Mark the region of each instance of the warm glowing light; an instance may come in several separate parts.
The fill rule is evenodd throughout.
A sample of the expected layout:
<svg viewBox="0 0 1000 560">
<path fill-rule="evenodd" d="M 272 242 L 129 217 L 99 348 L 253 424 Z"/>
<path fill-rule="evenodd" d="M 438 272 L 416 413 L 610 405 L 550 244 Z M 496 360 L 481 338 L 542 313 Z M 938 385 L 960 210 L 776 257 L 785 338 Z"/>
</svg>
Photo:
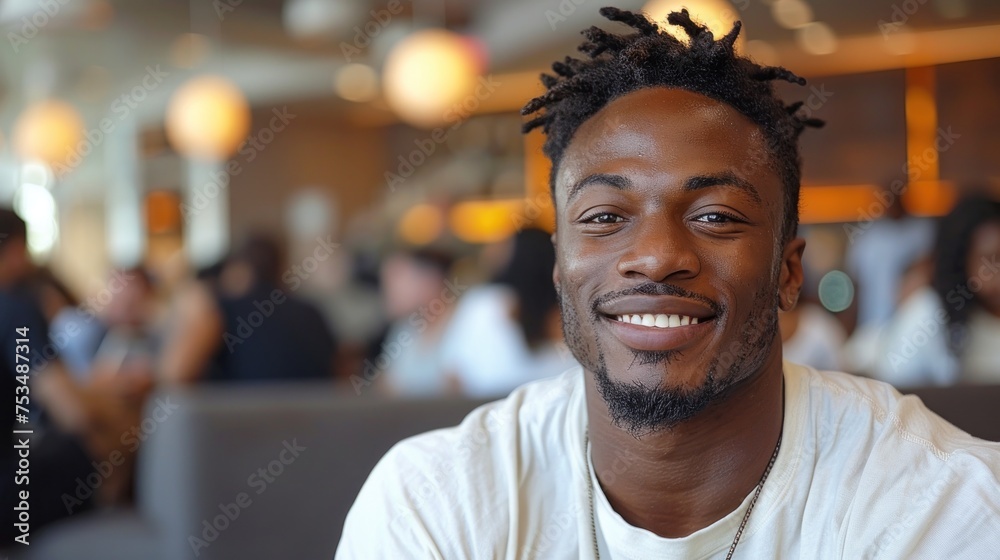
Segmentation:
<svg viewBox="0 0 1000 560">
<path fill-rule="evenodd" d="M 180 232 L 182 222 L 181 207 L 181 200 L 177 193 L 168 191 L 153 191 L 148 194 L 145 201 L 146 215 L 146 223 L 149 234 L 158 235 Z"/>
<path fill-rule="evenodd" d="M 731 3 L 725 0 L 651 0 L 641 10 L 662 26 L 668 27 L 670 32 L 680 39 L 687 41 L 687 34 L 679 27 L 669 25 L 665 23 L 667 16 L 672 12 L 679 11 L 683 8 L 687 8 L 694 20 L 707 26 L 716 38 L 722 37 L 731 30 L 735 22 L 741 19 L 739 12 Z M 746 30 L 743 29 L 737 43 L 737 49 L 742 51 Z"/>
<path fill-rule="evenodd" d="M 802 0 L 775 0 L 771 6 L 771 10 L 772 16 L 779 25 L 788 29 L 797 29 L 808 24 L 813 21 L 813 13 L 811 7 Z"/>
<path fill-rule="evenodd" d="M 418 204 L 409 209 L 403 216 L 397 227 L 399 237 L 407 243 L 418 246 L 426 245 L 436 240 L 442 233 L 444 229 L 444 218 L 442 210 L 438 207 L 430 204 Z"/>
<path fill-rule="evenodd" d="M 473 201 L 459 203 L 452 208 L 449 217 L 449 225 L 456 236 L 460 239 L 469 243 L 491 243 L 500 241 L 514 234 L 518 225 L 518 218 L 523 218 L 525 211 L 525 204 L 523 199 L 511 200 Z"/>
<path fill-rule="evenodd" d="M 338 71 L 334 81 L 334 88 L 340 97 L 353 102 L 367 102 L 378 96 L 378 76 L 372 67 L 362 64 L 355 63 L 346 65 Z"/>
<path fill-rule="evenodd" d="M 889 53 L 897 55 L 906 55 L 911 54 L 917 49 L 917 41 L 916 34 L 910 26 L 903 24 L 896 24 L 891 27 L 886 27 L 884 46 Z"/>
<path fill-rule="evenodd" d="M 759 64 L 771 66 L 776 66 L 780 64 L 780 58 L 777 49 L 767 42 L 763 40 L 751 40 L 747 42 L 746 51 L 747 55 Z"/>
<path fill-rule="evenodd" d="M 167 111 L 166 122 L 167 136 L 175 150 L 189 157 L 206 160 L 222 160 L 229 156 L 246 139 L 250 125 L 249 108 L 243 95 L 237 87 L 226 79 L 215 76 L 201 76 L 192 79 L 179 88 L 171 100 Z"/>
<path fill-rule="evenodd" d="M 18 156 L 26 160 L 41 160 L 52 166 L 64 165 L 75 152 L 82 136 L 83 122 L 74 108 L 64 102 L 52 100 L 31 105 L 22 113 L 14 127 L 13 142 L 14 149 Z"/>
<path fill-rule="evenodd" d="M 807 52 L 814 55 L 827 55 L 836 51 L 837 47 L 837 38 L 835 33 L 829 25 L 821 22 L 812 22 L 796 30 L 796 37 L 800 46 Z"/>
<path fill-rule="evenodd" d="M 415 126 L 432 127 L 447 122 L 453 108 L 473 95 L 479 72 L 477 54 L 470 49 L 467 41 L 460 36 L 448 31 L 436 29 L 416 32 L 397 44 L 386 60 L 383 73 L 384 90 L 387 102 L 400 117 Z"/>
</svg>

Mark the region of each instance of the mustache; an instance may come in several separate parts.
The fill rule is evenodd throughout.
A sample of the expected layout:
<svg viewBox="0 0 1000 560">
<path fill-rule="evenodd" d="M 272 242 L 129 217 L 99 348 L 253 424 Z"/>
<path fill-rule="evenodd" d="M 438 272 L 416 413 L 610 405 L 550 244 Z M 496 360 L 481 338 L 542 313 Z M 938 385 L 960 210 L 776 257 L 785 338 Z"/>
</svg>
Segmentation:
<svg viewBox="0 0 1000 560">
<path fill-rule="evenodd" d="M 725 306 L 719 304 L 705 296 L 673 284 L 651 282 L 647 282 L 636 286 L 603 294 L 594 299 L 591 306 L 592 317 L 599 317 L 598 308 L 622 297 L 637 295 L 660 296 L 673 296 L 697 301 L 712 309 L 714 315 L 719 316 L 725 313 Z"/>
</svg>

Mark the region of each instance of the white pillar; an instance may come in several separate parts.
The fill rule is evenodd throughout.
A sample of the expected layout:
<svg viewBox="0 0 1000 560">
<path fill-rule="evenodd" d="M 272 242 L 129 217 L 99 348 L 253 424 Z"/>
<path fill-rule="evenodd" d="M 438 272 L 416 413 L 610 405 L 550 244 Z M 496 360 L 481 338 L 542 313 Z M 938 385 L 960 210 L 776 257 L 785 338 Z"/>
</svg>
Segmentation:
<svg viewBox="0 0 1000 560">
<path fill-rule="evenodd" d="M 144 187 L 142 183 L 140 152 L 140 135 L 135 119 L 127 119 L 120 122 L 113 132 L 108 135 L 105 153 L 107 164 L 106 175 L 108 180 L 105 191 L 107 249 L 110 262 L 114 267 L 131 267 L 141 263 L 145 255 L 147 231 L 144 208 Z"/>
<path fill-rule="evenodd" d="M 229 177 L 222 162 L 208 162 L 189 160 L 187 164 L 187 183 L 185 187 L 185 200 L 182 209 L 184 224 L 184 234 L 186 253 L 193 268 L 200 268 L 214 264 L 226 255 L 230 247 L 229 216 Z"/>
</svg>

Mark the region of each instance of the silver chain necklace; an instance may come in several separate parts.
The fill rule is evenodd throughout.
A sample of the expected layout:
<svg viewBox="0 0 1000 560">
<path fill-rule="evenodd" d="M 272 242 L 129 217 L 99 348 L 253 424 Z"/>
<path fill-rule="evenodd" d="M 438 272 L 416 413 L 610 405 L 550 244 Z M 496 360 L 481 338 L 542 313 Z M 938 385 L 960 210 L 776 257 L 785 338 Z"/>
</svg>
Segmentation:
<svg viewBox="0 0 1000 560">
<path fill-rule="evenodd" d="M 767 478 L 772 469 L 778 455 L 782 441 L 783 431 L 779 435 L 775 448 L 767 466 L 756 488 L 747 510 L 743 517 L 725 560 L 731 560 L 752 512 Z M 591 531 L 595 556 L 599 560 L 600 556 L 596 526 L 596 513 L 594 503 L 594 487 L 589 467 L 590 462 L 589 453 L 589 432 L 585 430 L 584 444 L 585 458 L 588 464 L 587 473 L 587 479 L 588 495 L 590 510 Z"/>
</svg>

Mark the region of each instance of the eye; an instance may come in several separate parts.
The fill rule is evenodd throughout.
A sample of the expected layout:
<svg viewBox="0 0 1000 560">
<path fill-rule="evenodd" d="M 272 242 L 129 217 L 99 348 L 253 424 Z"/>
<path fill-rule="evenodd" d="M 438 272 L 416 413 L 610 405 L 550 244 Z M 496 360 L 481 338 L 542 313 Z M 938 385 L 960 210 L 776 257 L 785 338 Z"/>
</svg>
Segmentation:
<svg viewBox="0 0 1000 560">
<path fill-rule="evenodd" d="M 605 212 L 599 212 L 601 213 L 596 213 L 581 219 L 581 223 L 602 224 L 613 224 L 623 222 L 624 218 L 616 214 Z"/>
<path fill-rule="evenodd" d="M 711 212 L 709 213 L 703 214 L 697 217 L 696 221 L 704 223 L 716 224 L 739 223 L 743 223 L 744 221 L 731 214 L 723 212 Z"/>
</svg>

